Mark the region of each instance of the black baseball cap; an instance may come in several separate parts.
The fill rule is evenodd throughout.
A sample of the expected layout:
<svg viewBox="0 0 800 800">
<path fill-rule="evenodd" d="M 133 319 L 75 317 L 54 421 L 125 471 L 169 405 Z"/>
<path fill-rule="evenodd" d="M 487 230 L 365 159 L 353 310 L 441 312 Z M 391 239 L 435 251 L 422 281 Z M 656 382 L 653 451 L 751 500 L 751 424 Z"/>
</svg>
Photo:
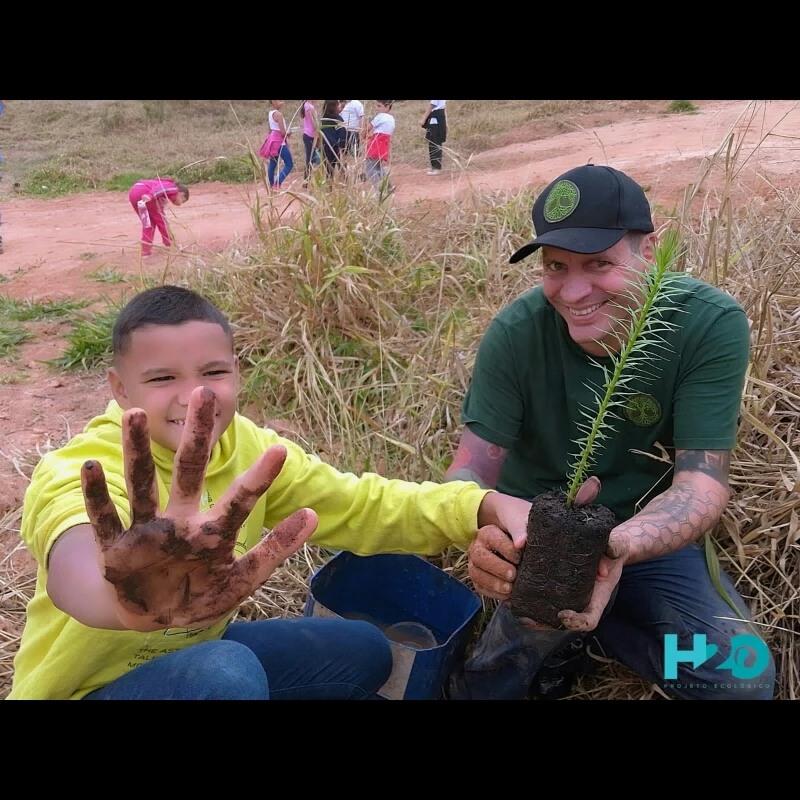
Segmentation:
<svg viewBox="0 0 800 800">
<path fill-rule="evenodd" d="M 573 252 L 590 254 L 603 251 L 613 246 L 629 231 L 653 232 L 654 228 L 649 204 L 641 186 L 623 172 L 607 166 L 585 165 L 568 171 L 551 182 L 538 197 L 533 205 L 532 218 L 537 238 L 516 251 L 510 258 L 510 263 L 516 263 L 544 245 L 548 245 Z"/>
</svg>

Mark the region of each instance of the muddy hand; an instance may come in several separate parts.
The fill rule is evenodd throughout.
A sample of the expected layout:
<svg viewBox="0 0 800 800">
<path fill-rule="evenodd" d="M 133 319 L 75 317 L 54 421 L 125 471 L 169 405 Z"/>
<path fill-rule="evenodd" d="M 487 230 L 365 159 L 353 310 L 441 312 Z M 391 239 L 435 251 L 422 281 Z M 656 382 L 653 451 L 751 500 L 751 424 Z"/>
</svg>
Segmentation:
<svg viewBox="0 0 800 800">
<path fill-rule="evenodd" d="M 512 584 L 517 575 L 515 565 L 519 563 L 521 556 L 521 551 L 515 547 L 513 541 L 503 530 L 493 525 L 488 525 L 479 529 L 476 537 L 468 550 L 468 574 L 476 590 L 482 595 L 499 600 L 506 600 L 510 596 Z"/>
<path fill-rule="evenodd" d="M 611 533 L 605 554 L 600 559 L 592 595 L 586 608 L 580 613 L 570 610 L 560 611 L 558 616 L 564 627 L 571 630 L 588 632 L 594 630 L 599 623 L 603 613 L 611 599 L 621 576 L 629 551 L 629 546 L 626 534 L 615 530 Z"/>
<path fill-rule="evenodd" d="M 503 600 L 510 596 L 511 586 L 516 577 L 515 565 L 519 563 L 526 539 L 526 525 L 530 510 L 530 502 L 498 492 L 490 492 L 484 498 L 479 508 L 478 517 L 479 530 L 469 549 L 468 572 L 476 590 L 487 597 Z"/>
<path fill-rule="evenodd" d="M 270 447 L 252 467 L 237 479 L 213 509 L 200 513 L 199 504 L 211 446 L 217 399 L 207 387 L 198 387 L 191 394 L 180 445 L 175 460 L 169 505 L 162 515 L 158 510 L 158 495 L 146 414 L 140 409 L 128 409 L 122 420 L 125 473 L 132 518 L 130 529 L 124 530 L 108 492 L 102 468 L 97 461 L 87 461 L 82 470 L 82 482 L 87 512 L 94 528 L 99 555 L 106 579 L 116 587 L 119 620 L 128 628 L 143 631 L 208 624 L 233 610 L 268 578 L 272 571 L 314 532 L 318 520 L 311 509 L 301 509 L 279 524 L 261 543 L 238 560 L 233 551 L 238 530 L 258 500 L 279 473 L 286 456 L 285 447 Z"/>
</svg>

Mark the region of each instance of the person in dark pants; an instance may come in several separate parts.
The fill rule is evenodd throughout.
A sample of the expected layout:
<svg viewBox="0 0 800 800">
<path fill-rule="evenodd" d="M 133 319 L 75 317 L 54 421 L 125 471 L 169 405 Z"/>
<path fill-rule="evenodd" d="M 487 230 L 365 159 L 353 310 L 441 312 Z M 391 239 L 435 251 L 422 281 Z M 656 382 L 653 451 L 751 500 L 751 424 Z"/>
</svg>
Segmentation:
<svg viewBox="0 0 800 800">
<path fill-rule="evenodd" d="M 617 516 L 588 607 L 560 610 L 561 631 L 518 619 L 501 604 L 464 667 L 451 677 L 450 697 L 478 699 L 524 699 L 542 669 L 569 660 L 568 650 L 580 650 L 579 640 L 592 635 L 600 654 L 616 659 L 675 697 L 686 699 L 772 699 L 776 665 L 749 618 L 748 608 L 728 577 L 720 571 L 721 584 L 735 610 L 713 584 L 700 542 L 718 523 L 730 497 L 728 474 L 749 353 L 749 327 L 746 313 L 730 295 L 685 273 L 675 276 L 659 342 L 659 363 L 651 375 L 630 373 L 628 397 L 620 408 L 612 432 L 574 504 L 601 502 Z M 585 165 L 568 171 L 548 185 L 534 203 L 532 214 L 537 237 L 510 258 L 515 263 L 541 247 L 543 280 L 496 315 L 483 337 L 461 413 L 466 426 L 447 479 L 474 479 L 479 485 L 528 499 L 564 485 L 583 413 L 593 407 L 598 368 L 607 369 L 611 352 L 620 353 L 627 325 L 641 300 L 639 289 L 658 243 L 648 202 L 642 187 L 626 174 L 607 166 Z M 509 600 L 525 537 L 516 540 L 486 529 L 470 547 L 469 574 L 478 592 L 504 602 Z M 674 467 L 666 473 L 656 445 L 671 451 Z"/>
<path fill-rule="evenodd" d="M 442 158 L 443 154 L 442 147 L 447 138 L 446 105 L 446 100 L 430 100 L 430 107 L 426 112 L 422 122 L 422 127 L 426 129 L 426 139 L 428 143 L 431 167 L 427 174 L 433 177 L 442 173 Z"/>
<path fill-rule="evenodd" d="M 346 131 L 340 111 L 340 100 L 325 100 L 319 126 L 322 140 L 322 151 L 327 175 L 329 179 L 333 177 L 335 169 L 340 165 L 341 156 L 344 150 Z"/>
</svg>

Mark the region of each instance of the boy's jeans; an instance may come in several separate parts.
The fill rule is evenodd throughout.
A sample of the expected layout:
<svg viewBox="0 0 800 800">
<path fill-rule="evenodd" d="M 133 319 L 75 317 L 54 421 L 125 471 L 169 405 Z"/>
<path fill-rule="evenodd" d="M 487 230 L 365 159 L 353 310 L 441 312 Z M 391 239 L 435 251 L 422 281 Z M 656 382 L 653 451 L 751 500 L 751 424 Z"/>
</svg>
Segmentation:
<svg viewBox="0 0 800 800">
<path fill-rule="evenodd" d="M 92 700 L 231 699 L 261 700 L 274 699 L 370 699 L 387 679 L 393 666 L 390 646 L 380 629 L 366 622 L 315 618 L 299 618 L 232 623 L 221 640 L 203 642 L 155 659 L 138 667 L 84 698 Z"/>
</svg>

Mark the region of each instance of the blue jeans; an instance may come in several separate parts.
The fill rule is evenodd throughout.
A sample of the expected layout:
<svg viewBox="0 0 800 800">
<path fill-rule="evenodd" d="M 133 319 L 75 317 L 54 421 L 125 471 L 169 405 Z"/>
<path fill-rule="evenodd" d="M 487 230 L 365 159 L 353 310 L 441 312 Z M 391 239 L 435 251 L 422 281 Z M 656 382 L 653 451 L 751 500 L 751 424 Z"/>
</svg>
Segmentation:
<svg viewBox="0 0 800 800">
<path fill-rule="evenodd" d="M 150 700 L 191 699 L 237 700 L 360 699 L 371 698 L 388 678 L 392 668 L 392 657 L 388 641 L 377 627 L 361 621 L 309 618 L 232 623 L 220 640 L 203 642 L 155 659 L 134 669 L 84 698 L 88 700 Z"/>
<path fill-rule="evenodd" d="M 288 145 L 285 144 L 281 146 L 278 156 L 269 157 L 268 170 L 268 181 L 270 186 L 275 186 L 275 172 L 280 158 L 283 162 L 283 167 L 279 174 L 277 184 L 281 185 L 293 168 L 293 160 Z"/>
<path fill-rule="evenodd" d="M 745 604 L 726 574 L 721 573 L 723 588 L 740 609 L 737 615 L 722 598 L 711 582 L 702 548 L 693 544 L 662 557 L 625 566 L 615 596 L 592 635 L 602 653 L 629 667 L 647 680 L 657 684 L 672 696 L 684 699 L 772 699 L 776 669 L 772 657 L 759 677 L 748 680 L 736 680 L 730 671 L 716 669 L 729 657 L 731 638 L 736 635 L 754 633 L 753 626 L 714 617 L 737 617 L 749 619 Z M 463 668 L 452 676 L 449 695 L 453 699 L 521 699 L 527 697 L 532 681 L 541 667 L 564 655 L 581 635 L 566 631 L 535 631 L 523 627 L 505 606 L 500 605 Z M 705 633 L 709 644 L 715 644 L 719 650 L 709 659 L 695 668 L 691 662 L 679 662 L 677 680 L 666 681 L 664 677 L 664 634 L 677 634 L 678 650 L 693 650 L 693 634 Z M 752 663 L 754 655 L 750 652 L 747 664 Z"/>
<path fill-rule="evenodd" d="M 383 161 L 376 159 L 367 158 L 365 161 L 365 169 L 367 178 L 374 184 L 379 184 L 388 174 Z"/>
</svg>

